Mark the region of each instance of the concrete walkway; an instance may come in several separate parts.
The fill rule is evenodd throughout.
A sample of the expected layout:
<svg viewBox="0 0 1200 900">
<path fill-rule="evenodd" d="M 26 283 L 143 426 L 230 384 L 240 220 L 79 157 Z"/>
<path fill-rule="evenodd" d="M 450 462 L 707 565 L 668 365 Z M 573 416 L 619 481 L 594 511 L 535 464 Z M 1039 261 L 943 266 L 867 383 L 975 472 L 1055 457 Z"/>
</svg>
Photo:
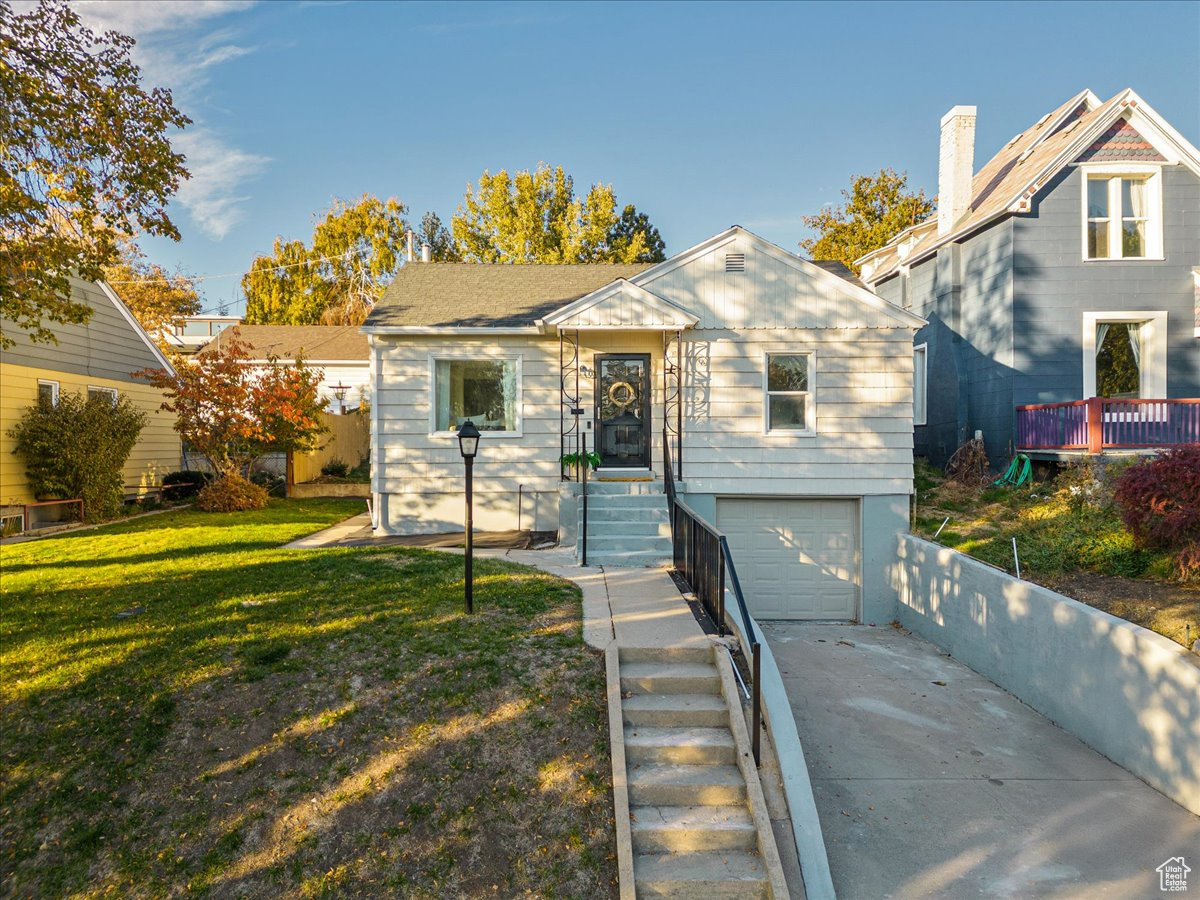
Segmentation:
<svg viewBox="0 0 1200 900">
<path fill-rule="evenodd" d="M 844 898 L 918 897 L 1160 897 L 1157 865 L 1181 855 L 1200 873 L 1200 817 L 1194 816 L 928 642 L 892 628 L 764 623 L 763 631 L 779 665 L 804 745 L 836 891 Z"/>
</svg>

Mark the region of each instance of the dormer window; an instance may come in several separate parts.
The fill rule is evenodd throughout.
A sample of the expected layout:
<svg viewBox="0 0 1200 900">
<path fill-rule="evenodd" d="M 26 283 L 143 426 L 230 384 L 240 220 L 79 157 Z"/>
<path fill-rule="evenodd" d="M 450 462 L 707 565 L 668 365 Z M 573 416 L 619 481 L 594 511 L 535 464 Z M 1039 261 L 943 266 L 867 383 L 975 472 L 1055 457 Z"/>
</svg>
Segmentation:
<svg viewBox="0 0 1200 900">
<path fill-rule="evenodd" d="M 1085 185 L 1084 258 L 1091 260 L 1118 259 L 1162 259 L 1161 175 L 1158 166 L 1127 170 L 1085 169 Z"/>
</svg>

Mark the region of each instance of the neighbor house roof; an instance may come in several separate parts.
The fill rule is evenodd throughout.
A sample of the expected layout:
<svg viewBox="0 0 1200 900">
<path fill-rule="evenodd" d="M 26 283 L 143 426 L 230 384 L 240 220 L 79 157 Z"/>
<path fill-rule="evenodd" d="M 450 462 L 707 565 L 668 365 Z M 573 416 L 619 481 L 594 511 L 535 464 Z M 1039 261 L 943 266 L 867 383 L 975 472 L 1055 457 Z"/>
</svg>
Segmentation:
<svg viewBox="0 0 1200 900">
<path fill-rule="evenodd" d="M 1003 216 L 1030 211 L 1032 198 L 1064 167 L 1075 161 L 1103 161 L 1110 158 L 1178 161 L 1200 171 L 1198 152 L 1130 88 L 1102 103 L 1090 90 L 1080 92 L 1012 139 L 973 176 L 970 207 L 948 234 L 939 236 L 936 215 L 896 236 L 887 245 L 857 260 L 869 281 L 876 283 L 894 273 L 901 264 L 912 264 L 929 255 L 938 247 L 957 240 Z M 1172 150 L 1173 160 L 1160 155 L 1159 148 Z"/>
<path fill-rule="evenodd" d="M 365 322 L 365 328 L 472 327 L 500 328 L 509 327 L 531 327 L 551 312 L 620 278 L 632 278 L 648 268 L 650 264 L 575 264 L 571 265 L 452 263 L 410 263 L 401 269 Z"/>
<path fill-rule="evenodd" d="M 250 358 L 263 360 L 269 356 L 289 360 L 302 356 L 306 361 L 367 361 L 369 357 L 368 338 L 355 326 L 285 325 L 243 325 L 228 327 L 202 348 L 201 353 L 218 352 L 236 341 L 247 347 Z"/>
</svg>

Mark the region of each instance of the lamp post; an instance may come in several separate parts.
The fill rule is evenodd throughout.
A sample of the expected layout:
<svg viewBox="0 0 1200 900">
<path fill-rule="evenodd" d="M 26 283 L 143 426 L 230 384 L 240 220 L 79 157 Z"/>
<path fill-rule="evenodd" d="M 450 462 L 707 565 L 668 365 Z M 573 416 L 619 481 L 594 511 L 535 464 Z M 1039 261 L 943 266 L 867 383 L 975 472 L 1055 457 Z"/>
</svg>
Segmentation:
<svg viewBox="0 0 1200 900">
<path fill-rule="evenodd" d="M 334 394 L 339 404 L 339 413 L 345 415 L 345 406 L 344 402 L 349 386 L 342 384 L 339 380 L 339 383 L 330 386 L 330 389 Z"/>
<path fill-rule="evenodd" d="M 465 466 L 465 605 L 467 614 L 473 614 L 473 462 L 478 450 L 480 430 L 468 419 L 460 427 L 457 434 L 460 450 Z"/>
</svg>

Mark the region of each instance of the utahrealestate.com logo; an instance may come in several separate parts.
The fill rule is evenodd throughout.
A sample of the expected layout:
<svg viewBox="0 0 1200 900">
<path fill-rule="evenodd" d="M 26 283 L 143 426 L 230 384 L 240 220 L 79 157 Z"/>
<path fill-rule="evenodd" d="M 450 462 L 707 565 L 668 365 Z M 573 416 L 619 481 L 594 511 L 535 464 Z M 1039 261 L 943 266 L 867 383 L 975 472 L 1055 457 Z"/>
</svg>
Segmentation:
<svg viewBox="0 0 1200 900">
<path fill-rule="evenodd" d="M 1184 858 L 1180 856 L 1169 859 L 1156 868 L 1160 876 L 1160 890 L 1164 892 L 1184 892 L 1188 891 L 1187 876 L 1191 869 L 1186 864 Z"/>
</svg>

